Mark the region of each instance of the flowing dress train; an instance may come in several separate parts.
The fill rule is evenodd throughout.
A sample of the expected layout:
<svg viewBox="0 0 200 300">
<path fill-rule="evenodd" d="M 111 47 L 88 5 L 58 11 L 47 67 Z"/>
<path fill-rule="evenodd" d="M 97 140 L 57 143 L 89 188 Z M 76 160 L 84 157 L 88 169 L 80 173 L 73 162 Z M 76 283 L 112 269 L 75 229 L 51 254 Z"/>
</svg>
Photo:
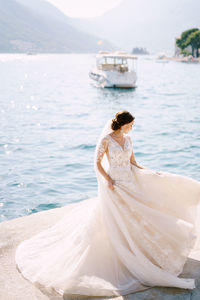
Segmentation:
<svg viewBox="0 0 200 300">
<path fill-rule="evenodd" d="M 60 295 L 73 294 L 93 296 L 112 296 L 123 295 L 146 289 L 152 286 L 164 286 L 191 289 L 195 288 L 195 281 L 191 278 L 182 278 L 178 277 L 182 270 L 188 255 L 194 244 L 196 237 L 196 215 L 197 207 L 200 201 L 200 183 L 190 178 L 165 172 L 158 174 L 154 171 L 149 169 L 140 169 L 130 164 L 130 158 L 132 151 L 132 143 L 129 135 L 125 136 L 125 143 L 123 148 L 108 134 L 102 140 L 97 149 L 97 159 L 101 159 L 105 152 L 105 146 L 108 146 L 108 157 L 109 167 L 107 171 L 115 183 L 115 190 L 109 189 L 103 176 L 98 175 L 98 197 L 84 201 L 74 206 L 67 216 L 48 229 L 43 231 L 29 239 L 20 243 L 16 251 L 16 264 L 22 275 L 35 284 L 39 284 L 50 290 L 56 290 Z"/>
</svg>

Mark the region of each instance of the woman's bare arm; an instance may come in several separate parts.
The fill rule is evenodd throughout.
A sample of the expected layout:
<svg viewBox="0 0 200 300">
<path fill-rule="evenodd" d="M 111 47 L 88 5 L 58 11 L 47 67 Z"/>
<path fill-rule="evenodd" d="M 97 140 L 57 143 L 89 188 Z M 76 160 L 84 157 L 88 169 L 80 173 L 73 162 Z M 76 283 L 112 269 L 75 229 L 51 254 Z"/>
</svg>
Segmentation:
<svg viewBox="0 0 200 300">
<path fill-rule="evenodd" d="M 134 155 L 134 154 L 133 150 L 131 156 L 130 160 L 131 164 L 132 164 L 141 169 L 147 169 L 145 167 L 137 163 Z M 163 174 L 157 171 L 155 171 L 155 174 L 160 175 L 161 175 Z M 132 144 L 131 138 L 129 136 L 130 140 L 131 144 Z"/>
<path fill-rule="evenodd" d="M 144 169 L 144 167 L 137 163 L 135 159 L 135 157 L 133 151 L 132 152 L 130 160 L 131 164 L 132 164 L 141 169 Z"/>
<path fill-rule="evenodd" d="M 141 169 L 144 169 L 144 167 L 136 162 L 136 161 L 133 150 L 132 151 L 132 152 L 130 160 L 131 164 L 132 164 Z M 129 135 L 129 140 L 131 144 L 132 147 L 132 141 Z"/>
</svg>

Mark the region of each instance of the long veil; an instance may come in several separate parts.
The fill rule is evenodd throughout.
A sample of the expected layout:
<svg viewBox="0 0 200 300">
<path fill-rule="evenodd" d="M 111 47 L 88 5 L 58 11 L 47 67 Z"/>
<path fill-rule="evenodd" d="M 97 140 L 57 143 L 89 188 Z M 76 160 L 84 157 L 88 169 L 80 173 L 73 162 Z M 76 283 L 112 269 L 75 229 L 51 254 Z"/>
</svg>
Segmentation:
<svg viewBox="0 0 200 300">
<path fill-rule="evenodd" d="M 106 123 L 104 127 L 101 132 L 97 142 L 95 151 L 94 160 L 94 166 L 98 182 L 99 184 L 99 180 L 101 176 L 96 164 L 98 152 L 100 147 L 101 143 L 105 136 L 113 132 L 112 127 L 111 129 L 112 119 L 109 119 Z M 107 170 L 108 168 L 108 162 L 107 157 L 108 156 L 104 155 L 102 160 L 101 163 L 104 169 Z"/>
</svg>

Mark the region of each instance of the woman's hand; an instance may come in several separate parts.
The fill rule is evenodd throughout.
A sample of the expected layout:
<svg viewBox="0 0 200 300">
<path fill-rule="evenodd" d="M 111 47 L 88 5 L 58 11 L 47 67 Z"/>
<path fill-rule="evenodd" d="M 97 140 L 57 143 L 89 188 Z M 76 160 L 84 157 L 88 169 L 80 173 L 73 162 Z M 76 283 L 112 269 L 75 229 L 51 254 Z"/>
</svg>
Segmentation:
<svg viewBox="0 0 200 300">
<path fill-rule="evenodd" d="M 136 162 L 134 162 L 133 165 L 134 165 L 138 168 L 140 169 L 144 169 L 146 168 Z"/>
<path fill-rule="evenodd" d="M 108 181 L 108 187 L 112 190 L 114 190 L 114 187 L 115 181 L 111 179 L 113 178 L 109 178 Z"/>
<path fill-rule="evenodd" d="M 157 176 L 158 175 L 162 175 L 160 172 L 156 171 Z"/>
<path fill-rule="evenodd" d="M 144 169 L 144 167 L 138 164 L 135 165 L 135 166 L 140 169 Z"/>
</svg>

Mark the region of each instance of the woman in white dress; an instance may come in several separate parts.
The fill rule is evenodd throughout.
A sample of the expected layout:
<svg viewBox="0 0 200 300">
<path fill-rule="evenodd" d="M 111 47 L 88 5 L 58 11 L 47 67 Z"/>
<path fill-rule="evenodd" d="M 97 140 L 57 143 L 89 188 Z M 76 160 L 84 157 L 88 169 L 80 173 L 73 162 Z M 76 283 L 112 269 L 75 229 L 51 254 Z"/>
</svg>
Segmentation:
<svg viewBox="0 0 200 300">
<path fill-rule="evenodd" d="M 178 287 L 188 289 L 195 289 L 195 280 L 191 278 L 179 278 L 187 257 L 195 242 L 196 212 L 200 197 L 200 183 L 192 179 L 179 175 L 162 172 L 155 172 L 138 164 L 135 159 L 130 138 L 127 134 L 134 124 L 134 118 L 128 111 L 120 111 L 104 128 L 96 148 L 95 163 L 98 182 L 98 197 L 84 201 L 75 205 L 68 215 L 50 228 L 21 243 L 16 249 L 16 264 L 23 276 L 35 284 L 41 285 L 51 292 L 55 291 L 62 295 L 115 296 L 136 292 L 154 286 Z"/>
</svg>

